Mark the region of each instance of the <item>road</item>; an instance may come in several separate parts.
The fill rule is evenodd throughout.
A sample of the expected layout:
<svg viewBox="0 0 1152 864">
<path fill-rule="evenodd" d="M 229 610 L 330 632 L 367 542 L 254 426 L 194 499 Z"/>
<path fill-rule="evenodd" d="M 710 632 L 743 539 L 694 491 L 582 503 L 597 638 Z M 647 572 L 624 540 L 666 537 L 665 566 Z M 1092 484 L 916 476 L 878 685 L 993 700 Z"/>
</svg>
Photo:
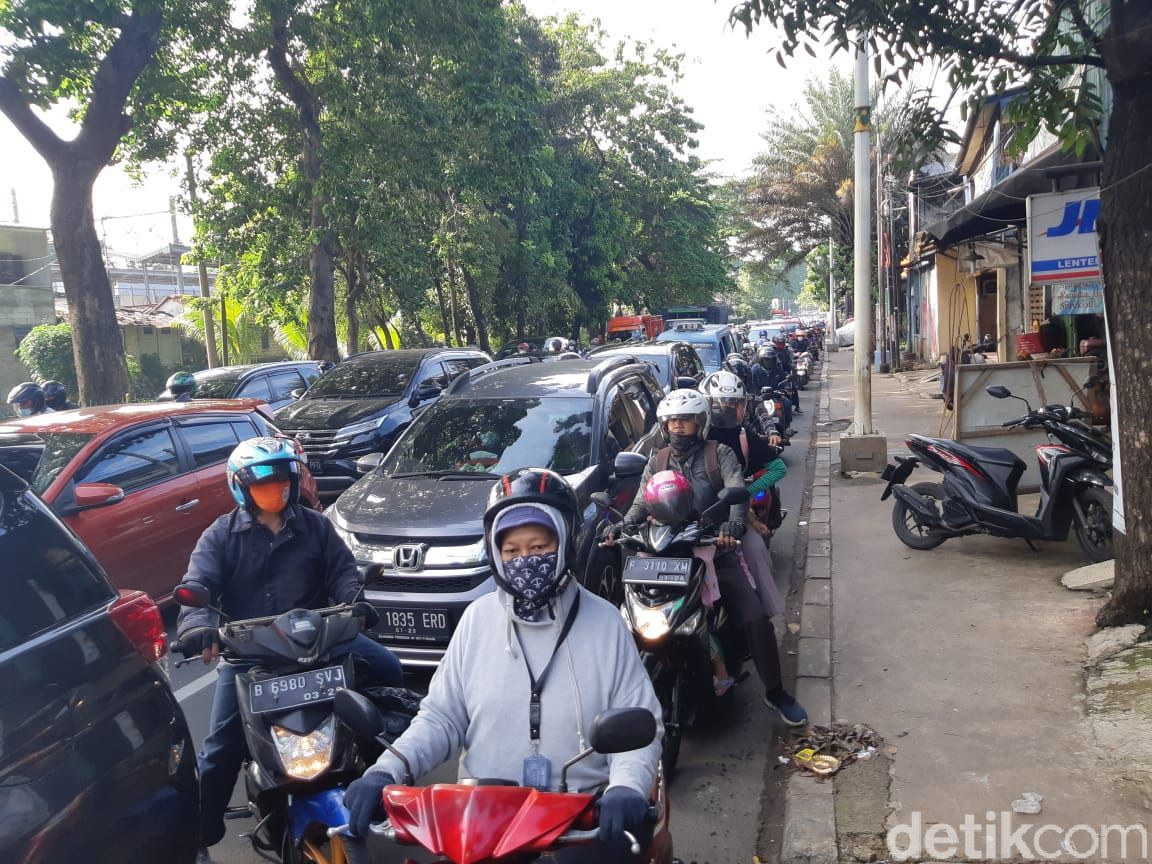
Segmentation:
<svg viewBox="0 0 1152 864">
<path fill-rule="evenodd" d="M 754 673 L 737 688 L 731 715 L 725 721 L 686 736 L 676 775 L 671 783 L 672 825 L 676 855 L 687 864 L 727 864 L 750 861 L 753 853 L 759 851 L 762 859 L 770 861 L 778 814 L 772 800 L 765 800 L 766 787 L 770 797 L 776 783 L 764 786 L 775 758 L 773 751 L 780 725 L 760 701 L 761 691 Z M 795 418 L 794 426 L 799 430 L 785 456 L 790 472 L 780 485 L 784 506 L 791 513 L 773 540 L 772 549 L 777 583 L 786 595 L 792 574 L 796 522 L 806 490 L 806 458 L 811 440 L 814 388 L 810 388 L 801 398 L 805 413 Z M 215 682 L 215 671 L 198 663 L 172 670 L 172 683 L 199 748 L 207 730 Z M 250 820 L 229 821 L 229 835 L 211 851 L 217 864 L 256 864 L 262 860 L 239 834 L 253 827 Z M 411 849 L 383 848 L 377 853 L 376 864 L 392 864 L 414 856 Z M 428 674 L 414 675 L 407 685 L 419 690 L 427 685 Z M 432 780 L 452 780 L 452 770 L 446 768 Z M 238 784 L 233 803 L 243 804 L 243 784 Z M 791 658 L 784 656 L 786 670 Z"/>
</svg>

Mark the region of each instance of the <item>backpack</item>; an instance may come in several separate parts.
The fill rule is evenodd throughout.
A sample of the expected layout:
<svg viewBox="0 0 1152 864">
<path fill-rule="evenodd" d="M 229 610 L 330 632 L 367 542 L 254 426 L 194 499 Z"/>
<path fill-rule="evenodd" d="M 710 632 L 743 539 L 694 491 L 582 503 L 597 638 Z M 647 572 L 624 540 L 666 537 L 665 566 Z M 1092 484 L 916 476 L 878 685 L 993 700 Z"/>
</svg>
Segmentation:
<svg viewBox="0 0 1152 864">
<path fill-rule="evenodd" d="M 718 442 L 708 439 L 704 444 L 704 454 L 707 476 L 715 494 L 725 487 L 724 479 L 720 468 L 718 452 Z M 654 473 L 661 471 L 668 470 L 672 453 L 672 448 L 668 446 L 663 448 L 657 453 Z"/>
</svg>

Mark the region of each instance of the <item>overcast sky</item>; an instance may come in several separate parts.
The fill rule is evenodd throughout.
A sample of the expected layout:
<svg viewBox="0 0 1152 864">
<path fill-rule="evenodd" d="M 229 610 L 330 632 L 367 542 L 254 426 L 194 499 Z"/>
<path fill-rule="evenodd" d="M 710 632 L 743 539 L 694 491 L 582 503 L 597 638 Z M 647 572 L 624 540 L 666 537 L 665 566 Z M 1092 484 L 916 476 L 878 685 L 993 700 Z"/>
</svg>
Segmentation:
<svg viewBox="0 0 1152 864">
<path fill-rule="evenodd" d="M 727 27 L 726 14 L 732 0 L 544 0 L 525 0 L 527 8 L 539 17 L 577 12 L 584 20 L 596 18 L 613 38 L 636 37 L 686 54 L 679 91 L 704 127 L 700 134 L 699 155 L 713 162 L 713 170 L 726 176 L 742 173 L 757 153 L 766 110 L 771 106 L 785 108 L 797 101 L 806 78 L 825 74 L 830 62 L 849 72 L 851 63 L 841 54 L 833 61 L 812 59 L 802 52 L 785 71 L 766 55 L 771 33 L 758 31 L 750 38 Z M 98 232 L 106 233 L 109 249 L 133 255 L 157 249 L 172 239 L 167 200 L 180 189 L 174 166 L 153 166 L 142 186 L 135 183 L 116 167 L 106 169 L 95 186 L 94 205 Z M 8 121 L 0 114 L 0 222 L 13 220 L 12 189 L 17 197 L 21 224 L 48 226 L 52 182 L 48 168 Z M 190 223 L 181 216 L 179 222 L 180 240 L 190 240 Z M 66 117 L 54 115 L 49 120 L 59 132 L 70 127 Z"/>
</svg>

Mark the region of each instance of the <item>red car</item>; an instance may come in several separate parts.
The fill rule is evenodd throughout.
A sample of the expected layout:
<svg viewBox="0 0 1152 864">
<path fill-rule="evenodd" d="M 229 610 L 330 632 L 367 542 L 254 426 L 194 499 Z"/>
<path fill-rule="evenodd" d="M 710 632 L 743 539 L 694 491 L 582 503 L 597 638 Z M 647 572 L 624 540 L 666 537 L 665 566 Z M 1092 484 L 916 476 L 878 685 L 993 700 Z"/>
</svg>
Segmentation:
<svg viewBox="0 0 1152 864">
<path fill-rule="evenodd" d="M 159 602 L 167 602 L 184 573 L 197 539 L 212 521 L 235 506 L 225 478 L 225 462 L 240 440 L 280 433 L 260 410 L 258 399 L 116 405 L 49 413 L 0 423 L 0 463 L 28 481 L 34 490 L 89 547 L 118 588 L 145 590 Z M 314 477 L 301 465 L 301 498 L 305 505 L 320 509 Z"/>
</svg>

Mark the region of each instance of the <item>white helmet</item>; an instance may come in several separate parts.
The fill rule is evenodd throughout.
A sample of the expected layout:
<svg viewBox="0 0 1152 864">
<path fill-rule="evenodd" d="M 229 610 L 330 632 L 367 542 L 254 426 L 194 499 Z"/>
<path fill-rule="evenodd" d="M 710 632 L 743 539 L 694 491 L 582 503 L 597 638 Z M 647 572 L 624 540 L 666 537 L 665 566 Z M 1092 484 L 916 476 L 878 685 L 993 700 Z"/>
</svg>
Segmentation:
<svg viewBox="0 0 1152 864">
<path fill-rule="evenodd" d="M 551 337 L 544 342 L 544 350 L 548 353 L 562 353 L 565 349 L 565 340 L 560 337 Z"/>
<path fill-rule="evenodd" d="M 667 421 L 675 417 L 687 417 L 697 422 L 697 437 L 706 441 L 710 424 L 710 408 L 708 402 L 699 391 L 691 389 L 677 389 L 670 392 L 662 399 L 657 408 L 657 418 L 666 436 L 668 435 Z"/>
<path fill-rule="evenodd" d="M 746 389 L 740 378 L 732 372 L 722 370 L 711 373 L 701 382 L 700 391 L 709 403 L 712 423 L 719 428 L 729 429 L 738 427 L 742 421 L 747 399 Z"/>
</svg>

